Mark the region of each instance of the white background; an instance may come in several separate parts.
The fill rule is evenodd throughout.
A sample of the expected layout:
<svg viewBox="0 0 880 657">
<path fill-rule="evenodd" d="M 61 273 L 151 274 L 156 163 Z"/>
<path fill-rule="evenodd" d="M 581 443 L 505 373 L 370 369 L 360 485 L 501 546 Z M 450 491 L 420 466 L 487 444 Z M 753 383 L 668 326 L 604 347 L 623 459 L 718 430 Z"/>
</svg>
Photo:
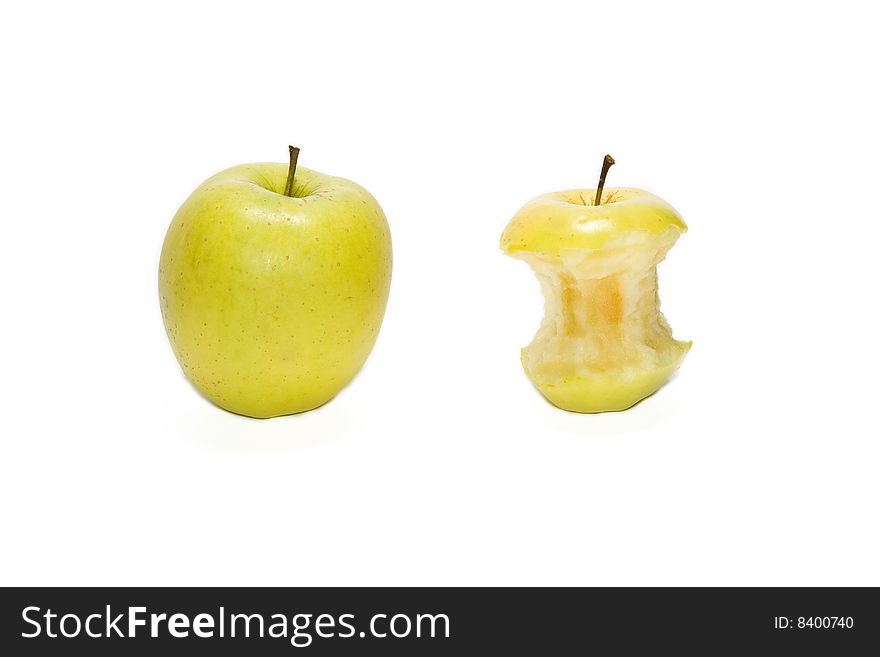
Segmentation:
<svg viewBox="0 0 880 657">
<path fill-rule="evenodd" d="M 16 3 L 0 20 L 2 87 L 2 414 L 0 582 L 4 584 L 218 585 L 645 584 L 880 585 L 878 510 L 878 180 L 877 22 L 864 3 L 737 3 L 721 10 L 711 3 L 447 2 L 439 3 L 148 3 Z M 265 421 L 240 418 L 211 406 L 186 382 L 169 348 L 158 310 L 156 272 L 163 235 L 179 204 L 206 176 L 246 161 L 286 160 L 288 142 L 302 146 L 301 165 L 356 180 L 377 196 L 389 219 L 396 250 L 392 293 L 380 339 L 363 372 L 333 402 L 309 414 Z M 543 315 L 539 287 L 528 267 L 499 253 L 499 234 L 521 203 L 542 192 L 594 184 L 605 151 L 618 159 L 607 184 L 644 187 L 670 201 L 691 225 L 660 270 L 662 305 L 677 337 L 695 342 L 677 377 L 653 397 L 626 413 L 584 416 L 559 411 L 542 400 L 520 369 L 519 349 L 530 340 Z"/>
</svg>

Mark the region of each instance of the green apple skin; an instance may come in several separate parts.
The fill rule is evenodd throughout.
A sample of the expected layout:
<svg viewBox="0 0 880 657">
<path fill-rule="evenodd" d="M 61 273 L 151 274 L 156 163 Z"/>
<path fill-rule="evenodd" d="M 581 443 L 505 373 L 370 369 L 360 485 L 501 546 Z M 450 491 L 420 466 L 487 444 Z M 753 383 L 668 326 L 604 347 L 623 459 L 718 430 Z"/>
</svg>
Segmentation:
<svg viewBox="0 0 880 657">
<path fill-rule="evenodd" d="M 337 394 L 363 366 L 378 336 L 389 293 L 392 265 L 391 237 L 385 215 L 376 200 L 364 188 L 348 180 L 297 167 L 292 196 L 284 196 L 288 165 L 272 163 L 239 165 L 214 175 L 197 188 L 178 210 L 165 237 L 159 265 L 159 294 L 163 321 L 175 355 L 187 377 L 209 400 L 232 413 L 261 418 L 297 413 L 319 407 Z"/>
</svg>

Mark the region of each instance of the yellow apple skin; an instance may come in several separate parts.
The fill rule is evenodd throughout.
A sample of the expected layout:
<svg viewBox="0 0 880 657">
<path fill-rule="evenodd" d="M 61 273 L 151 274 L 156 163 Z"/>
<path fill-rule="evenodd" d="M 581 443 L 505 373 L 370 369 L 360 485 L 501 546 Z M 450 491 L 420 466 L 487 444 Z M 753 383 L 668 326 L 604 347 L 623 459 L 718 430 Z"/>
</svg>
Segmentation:
<svg viewBox="0 0 880 657">
<path fill-rule="evenodd" d="M 166 235 L 159 264 L 159 294 L 163 320 L 173 351 L 187 377 L 208 400 L 234 413 L 260 418 L 303 412 L 324 404 L 339 392 L 360 370 L 376 341 L 388 299 L 392 266 L 391 234 L 382 209 L 367 190 L 350 181 L 297 167 L 292 197 L 283 195 L 288 168 L 285 164 L 261 163 L 237 166 L 214 175 L 197 188 L 176 213 Z"/>
<path fill-rule="evenodd" d="M 692 345 L 675 339 L 659 308 L 656 267 L 687 227 L 676 211 L 663 200 L 647 192 L 630 188 L 605 189 L 601 205 L 593 205 L 596 189 L 570 190 L 542 195 L 526 204 L 511 220 L 500 239 L 503 252 L 528 262 L 537 273 L 545 299 L 545 317 L 533 341 L 522 350 L 522 364 L 531 381 L 551 403 L 566 410 L 585 413 L 625 410 L 656 391 L 671 377 Z"/>
</svg>

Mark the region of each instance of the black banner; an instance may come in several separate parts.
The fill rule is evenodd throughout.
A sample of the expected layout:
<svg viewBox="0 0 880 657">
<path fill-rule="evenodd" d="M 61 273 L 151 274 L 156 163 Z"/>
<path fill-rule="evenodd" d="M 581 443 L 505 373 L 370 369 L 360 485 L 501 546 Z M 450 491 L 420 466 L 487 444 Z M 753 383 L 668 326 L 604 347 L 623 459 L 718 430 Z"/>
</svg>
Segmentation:
<svg viewBox="0 0 880 657">
<path fill-rule="evenodd" d="M 708 655 L 736 650 L 746 654 L 876 654 L 880 646 L 880 599 L 876 588 L 766 588 L 583 589 L 513 588 L 492 589 L 356 588 L 322 589 L 304 588 L 213 588 L 191 589 L 155 588 L 8 588 L 2 590 L 0 655 L 164 655 L 349 655 L 588 654 L 689 654 Z"/>
</svg>

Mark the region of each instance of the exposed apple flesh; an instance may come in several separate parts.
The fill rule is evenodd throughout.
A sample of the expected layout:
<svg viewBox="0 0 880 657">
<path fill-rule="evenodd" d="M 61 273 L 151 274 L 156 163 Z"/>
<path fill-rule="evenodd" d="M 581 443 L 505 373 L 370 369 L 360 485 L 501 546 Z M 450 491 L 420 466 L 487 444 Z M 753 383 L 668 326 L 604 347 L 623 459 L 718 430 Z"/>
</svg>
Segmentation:
<svg viewBox="0 0 880 657">
<path fill-rule="evenodd" d="M 522 351 L 522 363 L 530 379 L 551 402 L 564 409 L 581 412 L 594 412 L 626 409 L 657 390 L 678 366 L 692 343 L 675 340 L 659 306 L 656 267 L 678 236 L 678 231 L 670 230 L 666 235 L 634 240 L 628 244 L 598 252 L 585 249 L 568 250 L 557 256 L 524 252 L 516 255 L 529 263 L 538 276 L 545 300 L 545 317 L 535 337 Z"/>
</svg>

